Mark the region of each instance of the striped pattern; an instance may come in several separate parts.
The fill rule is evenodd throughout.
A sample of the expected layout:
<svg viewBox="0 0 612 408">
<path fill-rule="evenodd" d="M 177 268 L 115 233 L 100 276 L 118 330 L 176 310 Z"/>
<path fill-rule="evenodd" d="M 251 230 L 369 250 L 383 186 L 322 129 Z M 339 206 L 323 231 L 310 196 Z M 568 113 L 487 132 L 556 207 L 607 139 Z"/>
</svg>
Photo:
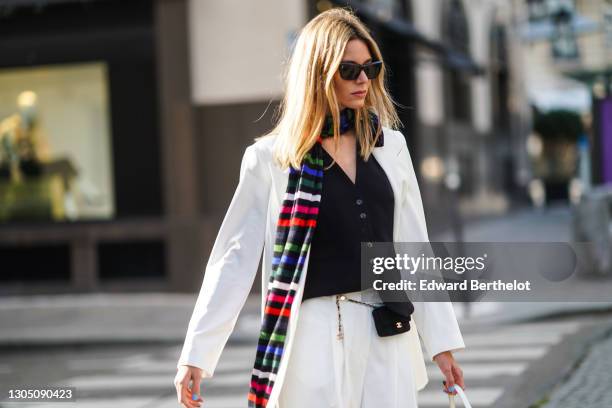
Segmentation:
<svg viewBox="0 0 612 408">
<path fill-rule="evenodd" d="M 306 155 L 299 171 L 290 166 L 288 185 L 277 224 L 277 229 L 270 277 L 262 326 L 258 343 L 248 398 L 248 407 L 266 407 L 274 383 L 284 349 L 286 335 L 293 302 L 299 283 L 302 271 L 317 221 L 318 210 L 321 196 L 323 177 L 323 164 L 320 137 L 316 144 Z"/>
<path fill-rule="evenodd" d="M 259 408 L 266 407 L 275 382 L 283 353 L 292 307 L 310 244 L 316 227 L 323 184 L 323 155 L 322 138 L 333 136 L 331 116 L 329 116 L 317 142 L 305 156 L 298 171 L 290 166 L 288 183 L 278 221 L 269 283 L 264 314 L 248 396 L 248 407 Z M 374 112 L 370 112 L 370 125 L 376 138 L 375 146 L 379 147 L 384 145 L 383 133 L 378 117 Z M 355 113 L 347 108 L 341 112 L 341 133 L 354 126 Z"/>
</svg>

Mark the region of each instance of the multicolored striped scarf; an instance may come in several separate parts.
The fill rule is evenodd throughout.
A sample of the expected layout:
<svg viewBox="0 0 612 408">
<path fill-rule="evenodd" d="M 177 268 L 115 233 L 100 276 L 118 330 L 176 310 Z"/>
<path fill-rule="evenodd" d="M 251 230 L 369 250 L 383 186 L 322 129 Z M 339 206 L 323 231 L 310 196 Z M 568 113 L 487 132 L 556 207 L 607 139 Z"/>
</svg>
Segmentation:
<svg viewBox="0 0 612 408">
<path fill-rule="evenodd" d="M 284 350 L 286 336 L 293 303 L 299 284 L 302 271 L 316 225 L 323 183 L 322 138 L 333 136 L 333 120 L 328 116 L 317 142 L 303 158 L 299 171 L 290 166 L 287 186 L 278 220 L 271 271 L 262 323 L 248 397 L 248 407 L 261 408 L 266 407 L 274 384 Z M 344 133 L 354 125 L 355 112 L 347 108 L 341 112 L 340 132 Z M 380 132 L 375 146 L 382 146 L 384 141 L 378 118 L 374 113 L 370 113 L 370 120 L 375 136 Z"/>
</svg>

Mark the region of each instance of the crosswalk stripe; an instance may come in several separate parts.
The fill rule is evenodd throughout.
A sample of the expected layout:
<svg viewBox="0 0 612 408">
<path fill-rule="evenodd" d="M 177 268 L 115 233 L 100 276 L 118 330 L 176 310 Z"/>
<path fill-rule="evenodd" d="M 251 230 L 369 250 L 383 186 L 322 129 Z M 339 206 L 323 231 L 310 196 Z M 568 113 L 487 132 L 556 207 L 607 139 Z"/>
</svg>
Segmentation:
<svg viewBox="0 0 612 408">
<path fill-rule="evenodd" d="M 164 375 L 155 375 L 139 373 L 131 375 L 95 375 L 75 377 L 61 381 L 61 385 L 75 387 L 81 391 L 139 388 L 173 388 L 173 377 L 172 373 Z M 241 370 L 241 372 L 235 373 L 225 373 L 216 375 L 212 378 L 203 380 L 203 384 L 207 386 L 214 386 L 235 387 L 248 386 L 250 378 L 250 370 Z"/>
<path fill-rule="evenodd" d="M 220 396 L 208 396 L 204 395 L 203 400 L 203 407 L 208 408 L 241 408 L 246 405 L 247 397 L 246 390 L 244 395 Z M 151 405 L 147 405 L 148 408 L 177 408 L 178 404 L 176 398 L 164 398 Z"/>
<path fill-rule="evenodd" d="M 116 370 L 121 373 L 142 372 L 147 372 L 153 374 L 171 373 L 173 376 L 176 371 L 176 361 L 149 361 L 145 362 L 139 362 L 127 364 L 122 364 L 116 367 Z M 218 373 L 224 373 L 230 371 L 241 371 L 249 370 L 251 364 L 250 360 L 243 359 L 241 360 L 235 359 L 237 360 L 220 361 L 215 370 L 215 378 Z"/>
<path fill-rule="evenodd" d="M 156 397 L 150 398 L 138 397 L 140 398 L 127 397 L 125 398 L 97 398 L 94 400 L 78 399 L 74 402 L 61 402 L 27 403 L 20 402 L 18 403 L 9 403 L 5 406 L 8 408 L 68 408 L 109 408 L 107 407 L 120 408 L 149 407 L 154 406 L 157 399 Z M 178 406 L 177 399 L 174 397 L 174 407 Z"/>
<path fill-rule="evenodd" d="M 134 364 L 145 363 L 148 361 L 152 361 L 150 354 L 146 354 L 137 354 L 124 358 L 110 358 L 103 356 L 97 358 L 73 359 L 66 362 L 66 366 L 71 370 L 75 371 L 97 369 L 114 369 Z"/>
<path fill-rule="evenodd" d="M 521 346 L 517 347 L 489 348 L 471 348 L 452 353 L 459 362 L 467 362 L 475 360 L 489 360 L 493 361 L 508 360 L 529 360 L 541 358 L 546 354 L 548 347 L 542 346 L 534 346 L 532 347 Z"/>
<path fill-rule="evenodd" d="M 491 363 L 485 364 L 468 363 L 459 365 L 463 371 L 464 378 L 472 380 L 487 379 L 493 376 L 504 375 L 520 375 L 527 367 L 529 363 Z M 430 380 L 442 380 L 444 377 L 442 373 L 438 367 L 431 365 L 427 367 L 427 373 Z"/>
<path fill-rule="evenodd" d="M 251 373 L 249 369 L 242 371 L 239 373 L 232 373 L 222 374 L 216 375 L 209 379 L 204 379 L 203 384 L 214 387 L 214 386 L 237 387 L 248 387 L 251 377 Z"/>
<path fill-rule="evenodd" d="M 488 387 L 484 385 L 497 376 L 518 376 L 535 360 L 544 356 L 550 347 L 562 340 L 565 335 L 572 333 L 580 328 L 580 324 L 554 323 L 525 323 L 478 333 L 474 332 L 464 335 L 466 349 L 454 353 L 461 366 L 467 384 L 472 380 L 478 381 L 478 386 L 470 387 L 466 391 L 474 408 L 490 406 L 503 392 L 503 387 Z M 86 369 L 113 369 L 116 374 L 74 376 L 63 381 L 61 385 L 71 386 L 85 392 L 122 391 L 132 389 L 143 389 L 146 393 L 153 389 L 170 391 L 174 389 L 172 382 L 176 371 L 176 360 L 181 347 L 168 347 L 161 353 L 137 354 L 121 359 L 110 359 L 102 357 L 93 359 L 76 359 L 67 362 L 68 368 L 76 372 Z M 250 375 L 250 367 L 255 354 L 254 346 L 228 345 L 215 371 L 215 376 L 202 382 L 203 391 L 210 390 L 214 395 L 205 397 L 205 407 L 210 408 L 227 408 L 244 406 Z M 80 399 L 78 406 L 88 408 L 108 407 L 119 408 L 130 406 L 148 406 L 158 408 L 177 407 L 176 397 L 167 395 L 161 398 L 152 400 L 147 404 L 146 398 L 94 399 Z M 443 408 L 448 406 L 448 397 L 433 385 L 440 383 L 443 376 L 436 364 L 428 361 L 426 365 L 430 384 L 418 394 L 419 408 Z M 50 405 L 46 403 L 47 408 L 60 408 L 68 405 Z M 7 369 L 4 365 L 0 365 L 0 373 Z M 244 390 L 244 395 L 238 395 L 237 390 Z M 233 388 L 229 397 L 229 391 L 222 388 Z M 462 405 L 456 397 L 458 406 Z"/>
<path fill-rule="evenodd" d="M 518 345 L 554 345 L 561 341 L 563 334 L 557 333 L 538 333 L 506 334 L 501 334 L 497 333 L 491 334 L 471 334 L 463 336 L 466 348 L 471 347 L 505 346 Z"/>
<path fill-rule="evenodd" d="M 92 375 L 69 378 L 55 384 L 66 386 L 75 387 L 80 391 L 106 390 L 115 389 L 144 388 L 174 388 L 172 376 L 164 375 L 148 375 L 139 374 L 135 375 Z"/>
<path fill-rule="evenodd" d="M 553 322 L 539 323 L 535 322 L 527 323 L 514 324 L 509 327 L 505 327 L 501 330 L 498 331 L 499 333 L 514 332 L 522 330 L 531 332 L 534 331 L 546 330 L 548 332 L 556 332 L 569 333 L 577 331 L 582 325 L 582 323 L 573 321 L 571 322 Z"/>
</svg>

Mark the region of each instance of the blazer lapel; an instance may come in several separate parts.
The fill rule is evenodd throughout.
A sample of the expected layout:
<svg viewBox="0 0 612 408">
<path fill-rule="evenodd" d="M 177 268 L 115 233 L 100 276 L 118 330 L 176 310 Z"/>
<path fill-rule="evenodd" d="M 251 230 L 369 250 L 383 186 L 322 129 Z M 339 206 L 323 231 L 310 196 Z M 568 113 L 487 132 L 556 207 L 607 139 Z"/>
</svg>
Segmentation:
<svg viewBox="0 0 612 408">
<path fill-rule="evenodd" d="M 399 161 L 399 154 L 401 147 L 394 144 L 391 135 L 387 134 L 391 130 L 382 129 L 385 133 L 385 143 L 383 146 L 374 148 L 372 153 L 385 172 L 394 192 L 394 218 L 393 237 L 394 241 L 398 241 L 399 225 L 399 218 L 402 206 L 404 194 L 403 187 L 404 174 L 402 172 L 403 167 L 398 165 Z"/>
<path fill-rule="evenodd" d="M 372 153 L 385 172 L 392 187 L 394 194 L 394 231 L 393 236 L 395 241 L 398 241 L 398 228 L 399 224 L 398 220 L 401 212 L 401 208 L 405 194 L 403 190 L 405 185 L 404 180 L 406 176 L 404 170 L 404 166 L 399 165 L 400 158 L 399 154 L 402 148 L 401 144 L 394 143 L 394 139 L 390 133 L 392 130 L 383 127 L 385 141 L 383 146 L 374 148 Z M 288 179 L 289 169 L 282 170 L 276 165 L 272 164 L 273 169 L 272 173 L 273 183 L 271 210 L 278 210 L 282 204 L 287 185 Z"/>
</svg>

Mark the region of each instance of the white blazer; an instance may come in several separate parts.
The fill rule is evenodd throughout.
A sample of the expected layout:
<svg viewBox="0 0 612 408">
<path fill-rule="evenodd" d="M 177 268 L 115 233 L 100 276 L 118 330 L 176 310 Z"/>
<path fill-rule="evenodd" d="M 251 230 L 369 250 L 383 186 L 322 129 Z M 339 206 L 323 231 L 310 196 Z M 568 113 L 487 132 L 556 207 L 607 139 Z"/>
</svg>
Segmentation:
<svg viewBox="0 0 612 408">
<path fill-rule="evenodd" d="M 287 184 L 289 169 L 283 170 L 272 161 L 273 137 L 259 140 L 246 148 L 241 165 L 239 182 L 219 231 L 206 266 L 203 282 L 189 323 L 185 340 L 177 366 L 188 365 L 202 368 L 204 378 L 212 377 L 224 347 L 231 333 L 252 286 L 263 248 L 262 275 L 262 316 L 272 260 L 277 221 Z M 395 242 L 428 242 L 428 236 L 420 192 L 405 139 L 401 132 L 384 127 L 384 146 L 374 148 L 373 154 L 385 172 L 391 184 L 395 199 L 393 237 Z M 428 380 L 418 333 L 424 344 L 428 360 L 441 351 L 456 351 L 465 347 L 452 304 L 448 302 L 415 302 L 412 318 L 417 330 L 408 331 L 411 357 L 417 390 L 424 388 Z M 309 251 L 306 257 L 299 286 L 293 303 L 284 352 L 268 406 L 275 407 L 285 374 L 300 310 L 303 289 L 308 267 Z"/>
</svg>

